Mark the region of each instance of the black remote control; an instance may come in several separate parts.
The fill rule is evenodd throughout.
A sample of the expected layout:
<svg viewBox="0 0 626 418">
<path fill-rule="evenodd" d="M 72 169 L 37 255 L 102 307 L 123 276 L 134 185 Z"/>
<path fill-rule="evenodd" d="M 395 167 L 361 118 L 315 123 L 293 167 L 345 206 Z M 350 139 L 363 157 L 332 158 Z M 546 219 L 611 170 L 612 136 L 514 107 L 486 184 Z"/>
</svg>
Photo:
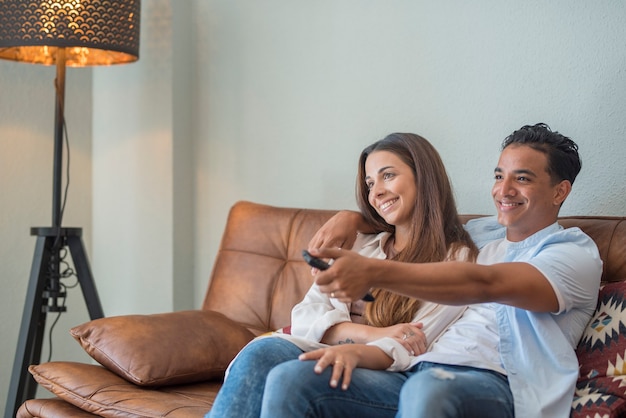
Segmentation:
<svg viewBox="0 0 626 418">
<path fill-rule="evenodd" d="M 316 268 L 320 270 L 324 270 L 329 269 L 330 265 L 321 259 L 313 256 L 306 250 L 303 250 L 302 253 L 304 260 L 312 267 Z"/>
<path fill-rule="evenodd" d="M 303 250 L 302 253 L 303 257 L 308 264 L 312 267 L 316 268 L 320 270 L 324 270 L 329 269 L 330 265 L 324 261 L 318 258 L 311 255 L 307 250 Z M 376 299 L 368 292 L 362 299 L 363 301 L 370 302 L 374 301 Z"/>
</svg>

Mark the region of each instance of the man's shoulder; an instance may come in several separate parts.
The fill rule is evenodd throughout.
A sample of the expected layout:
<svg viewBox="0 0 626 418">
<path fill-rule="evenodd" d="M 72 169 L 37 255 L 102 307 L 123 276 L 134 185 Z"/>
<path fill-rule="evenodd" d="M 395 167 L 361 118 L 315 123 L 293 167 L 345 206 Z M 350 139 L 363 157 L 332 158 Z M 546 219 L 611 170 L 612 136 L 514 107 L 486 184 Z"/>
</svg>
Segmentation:
<svg viewBox="0 0 626 418">
<path fill-rule="evenodd" d="M 539 241 L 545 245 L 552 244 L 572 244 L 581 247 L 588 248 L 597 253 L 598 249 L 594 240 L 581 229 L 577 226 L 565 228 L 557 222 L 557 228 L 539 237 Z"/>
<path fill-rule="evenodd" d="M 563 228 L 559 223 L 555 223 L 529 237 L 524 241 L 516 243 L 510 243 L 507 247 L 507 256 L 514 261 L 528 262 L 538 268 L 548 277 L 547 271 L 561 271 L 565 276 L 587 280 L 578 276 L 585 276 L 591 278 L 594 283 L 597 276 L 599 282 L 602 268 L 602 263 L 598 248 L 594 241 L 578 227 Z"/>
<path fill-rule="evenodd" d="M 464 227 L 469 234 L 476 245 L 480 249 L 490 242 L 503 238 L 506 234 L 506 228 L 497 222 L 497 216 L 488 216 L 471 219 L 465 223 Z"/>
<path fill-rule="evenodd" d="M 578 227 L 564 228 L 556 222 L 555 223 L 519 242 L 510 242 L 503 237 L 490 240 L 483 245 L 481 249 L 482 260 L 488 259 L 492 262 L 514 261 L 521 261 L 544 256 L 561 258 L 580 257 L 582 261 L 590 258 L 599 259 L 599 251 L 594 241 Z M 494 261 L 495 257 L 499 261 Z"/>
</svg>

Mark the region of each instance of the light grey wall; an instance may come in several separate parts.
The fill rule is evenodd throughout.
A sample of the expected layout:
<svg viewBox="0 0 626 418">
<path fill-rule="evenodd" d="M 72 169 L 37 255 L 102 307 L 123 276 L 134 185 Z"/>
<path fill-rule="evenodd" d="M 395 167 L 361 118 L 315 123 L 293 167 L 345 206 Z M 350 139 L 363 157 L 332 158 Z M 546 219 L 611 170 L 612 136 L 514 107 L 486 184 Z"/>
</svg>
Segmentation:
<svg viewBox="0 0 626 418">
<path fill-rule="evenodd" d="M 151 313 L 200 306 L 229 208 L 235 201 L 245 199 L 274 205 L 325 208 L 354 208 L 354 180 L 357 156 L 363 147 L 395 130 L 421 133 L 440 150 L 454 184 L 461 213 L 493 213 L 489 193 L 500 140 L 523 124 L 544 121 L 580 143 L 584 168 L 562 213 L 624 215 L 626 165 L 626 25 L 626 10 L 621 0 L 590 2 L 579 0 L 524 1 L 328 0 L 315 1 L 255 0 L 148 0 L 142 6 L 141 61 L 127 66 L 73 70 L 68 73 L 68 111 L 73 173 L 66 225 L 83 226 L 94 273 L 106 314 Z M 0 393 L 6 393 L 34 244 L 28 228 L 50 223 L 51 157 L 53 114 L 52 69 L 0 61 L 0 182 L 3 196 L 0 212 L 0 253 L 5 291 L 0 293 L 1 331 Z M 80 293 L 74 291 L 55 334 L 55 359 L 84 357 L 66 330 L 88 319 Z"/>
<path fill-rule="evenodd" d="M 94 69 L 94 128 L 93 132 L 94 196 L 94 269 L 106 314 L 153 313 L 194 308 L 193 289 L 194 196 L 193 133 L 193 80 L 191 3 L 168 0 L 151 0 L 142 4 L 142 18 L 140 60 L 132 65 Z"/>
<path fill-rule="evenodd" d="M 139 61 L 131 65 L 94 69 L 94 128 L 93 136 L 94 192 L 94 272 L 100 281 L 99 288 L 107 315 L 134 313 L 152 313 L 158 311 L 172 310 L 172 263 L 173 197 L 172 134 L 172 15 L 169 0 L 153 0 L 142 4 L 142 20 Z"/>
<path fill-rule="evenodd" d="M 625 215 L 626 140 L 626 8 L 621 0 L 592 2 L 563 0 L 498 1 L 324 0 L 315 2 L 270 0 L 262 2 L 250 1 L 196 1 L 198 94 L 197 151 L 198 183 L 197 187 L 196 304 L 204 289 L 228 209 L 236 200 L 245 199 L 276 205 L 334 208 L 354 208 L 354 179 L 358 154 L 366 145 L 396 130 L 420 133 L 439 149 L 455 187 L 461 213 L 493 213 L 490 190 L 501 139 L 524 124 L 544 122 L 574 139 L 580 146 L 584 167 L 561 214 Z"/>
</svg>

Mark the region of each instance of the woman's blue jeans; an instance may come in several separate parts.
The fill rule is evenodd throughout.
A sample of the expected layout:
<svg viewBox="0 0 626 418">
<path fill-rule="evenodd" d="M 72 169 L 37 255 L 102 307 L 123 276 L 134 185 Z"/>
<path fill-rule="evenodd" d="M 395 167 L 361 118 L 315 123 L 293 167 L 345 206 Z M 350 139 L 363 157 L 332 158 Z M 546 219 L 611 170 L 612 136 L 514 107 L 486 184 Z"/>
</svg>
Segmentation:
<svg viewBox="0 0 626 418">
<path fill-rule="evenodd" d="M 316 361 L 301 361 L 296 358 L 303 352 L 296 346 L 283 338 L 271 337 L 253 341 L 241 351 L 231 366 L 228 376 L 216 398 L 208 418 L 237 417 L 293 418 L 298 417 L 337 417 L 356 416 L 360 418 L 371 417 L 420 417 L 437 418 L 452 417 L 513 418 L 513 399 L 505 376 L 490 371 L 459 366 L 442 365 L 424 362 L 417 365 L 409 372 L 391 372 L 358 368 L 354 370 L 349 390 L 330 387 L 330 367 L 318 376 L 313 370 Z"/>
<path fill-rule="evenodd" d="M 264 389 L 268 373 L 277 365 L 289 360 L 299 361 L 298 356 L 303 352 L 295 345 L 281 337 L 267 337 L 253 341 L 241 350 L 231 365 L 226 379 L 215 400 L 211 410 L 205 418 L 238 418 L 259 417 L 261 413 L 261 406 Z"/>
</svg>

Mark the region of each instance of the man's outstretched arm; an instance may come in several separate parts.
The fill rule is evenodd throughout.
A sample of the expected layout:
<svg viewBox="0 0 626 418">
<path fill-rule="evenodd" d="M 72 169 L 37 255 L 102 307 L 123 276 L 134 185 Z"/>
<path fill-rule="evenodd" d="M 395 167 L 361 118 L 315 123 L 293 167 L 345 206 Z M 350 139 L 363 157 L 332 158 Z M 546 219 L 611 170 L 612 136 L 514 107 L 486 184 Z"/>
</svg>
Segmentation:
<svg viewBox="0 0 626 418">
<path fill-rule="evenodd" d="M 444 304 L 455 305 L 489 302 L 496 302 L 538 312 L 557 312 L 559 308 L 558 299 L 552 286 L 546 277 L 536 268 L 530 264 L 522 262 L 515 262 L 484 265 L 466 262 L 444 262 L 416 264 L 366 258 L 350 251 L 327 248 L 312 251 L 315 256 L 335 259 L 332 267 L 316 275 L 316 282 L 322 291 L 345 302 L 357 300 L 372 288 L 383 288 L 400 294 Z"/>
</svg>

